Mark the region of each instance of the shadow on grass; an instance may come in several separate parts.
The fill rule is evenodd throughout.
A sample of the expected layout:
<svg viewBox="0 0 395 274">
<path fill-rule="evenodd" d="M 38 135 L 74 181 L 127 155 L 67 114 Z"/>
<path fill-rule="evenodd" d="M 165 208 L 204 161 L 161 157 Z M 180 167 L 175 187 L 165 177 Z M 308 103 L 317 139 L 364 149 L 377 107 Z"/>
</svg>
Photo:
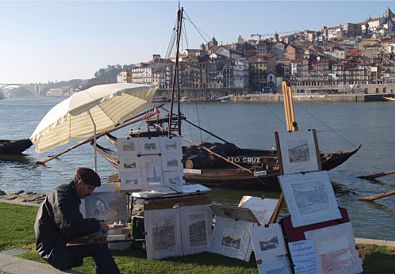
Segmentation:
<svg viewBox="0 0 395 274">
<path fill-rule="evenodd" d="M 176 257 L 171 257 L 162 259 L 159 261 L 166 262 L 185 263 L 197 265 L 202 266 L 216 266 L 227 267 L 225 266 L 234 267 L 239 267 L 256 269 L 256 265 L 254 255 L 252 254 L 249 262 L 239 260 L 211 253 L 205 252 L 203 253 L 195 254 L 191 255 Z M 130 250 L 120 251 L 112 251 L 112 255 L 120 257 L 132 257 L 141 259 L 146 260 L 146 251 L 141 247 L 137 247 L 133 246 Z"/>
<path fill-rule="evenodd" d="M 364 260 L 364 274 L 375 274 L 390 273 L 394 273 L 395 269 L 395 255 L 388 255 L 376 253 L 372 253 L 374 254 L 367 255 Z"/>
</svg>

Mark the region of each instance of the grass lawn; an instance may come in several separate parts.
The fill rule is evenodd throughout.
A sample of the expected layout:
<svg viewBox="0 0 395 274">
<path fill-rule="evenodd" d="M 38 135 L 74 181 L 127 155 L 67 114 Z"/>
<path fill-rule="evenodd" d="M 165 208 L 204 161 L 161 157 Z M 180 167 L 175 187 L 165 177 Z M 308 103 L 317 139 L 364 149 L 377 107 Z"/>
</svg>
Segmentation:
<svg viewBox="0 0 395 274">
<path fill-rule="evenodd" d="M 161 260 L 147 260 L 145 250 L 139 247 L 135 247 L 130 250 L 124 251 L 113 251 L 114 258 L 122 273 L 227 273 L 258 273 L 254 259 L 247 263 L 239 260 L 233 259 L 210 253 L 205 253 L 181 257 L 170 258 Z M 35 253 L 34 246 L 34 230 L 33 225 L 37 208 L 33 207 L 6 204 L 0 202 L 0 236 L 0 251 L 9 248 L 23 248 L 29 251 L 19 256 L 26 259 L 46 263 Z M 364 263 L 364 273 L 375 273 L 379 274 L 388 273 L 394 273 L 395 267 L 395 249 L 388 248 L 369 245 L 359 245 L 358 248 Z M 93 261 L 90 259 L 85 259 L 84 266 L 73 270 L 88 273 L 94 273 Z"/>
</svg>

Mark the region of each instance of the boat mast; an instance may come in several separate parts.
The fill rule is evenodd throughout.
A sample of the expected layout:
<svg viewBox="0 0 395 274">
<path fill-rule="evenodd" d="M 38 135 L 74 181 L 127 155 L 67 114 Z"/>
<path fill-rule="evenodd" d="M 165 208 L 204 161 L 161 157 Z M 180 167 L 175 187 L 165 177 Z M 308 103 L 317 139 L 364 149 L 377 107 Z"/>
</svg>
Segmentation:
<svg viewBox="0 0 395 274">
<path fill-rule="evenodd" d="M 173 111 L 175 92 L 177 91 L 176 97 L 178 110 L 177 117 L 178 135 L 181 135 L 181 120 L 180 97 L 180 93 L 179 70 L 179 52 L 181 35 L 183 15 L 183 7 L 179 8 L 177 14 L 176 41 L 176 51 L 174 72 L 173 79 L 172 91 L 171 102 L 171 107 L 169 115 L 168 128 L 168 136 L 170 136 L 172 131 L 172 127 Z"/>
</svg>

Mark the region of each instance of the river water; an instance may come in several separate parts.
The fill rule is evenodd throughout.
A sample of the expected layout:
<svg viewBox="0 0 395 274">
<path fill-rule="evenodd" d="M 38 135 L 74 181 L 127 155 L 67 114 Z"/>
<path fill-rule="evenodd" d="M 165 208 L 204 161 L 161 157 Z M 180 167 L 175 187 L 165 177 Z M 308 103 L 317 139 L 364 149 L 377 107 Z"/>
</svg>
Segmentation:
<svg viewBox="0 0 395 274">
<path fill-rule="evenodd" d="M 295 115 L 300 129 L 316 128 L 320 151 L 350 150 L 361 143 L 362 149 L 344 164 L 329 172 L 331 179 L 337 186 L 336 194 L 339 205 L 347 209 L 357 237 L 395 240 L 395 196 L 390 196 L 372 203 L 358 201 L 359 197 L 395 190 L 395 175 L 386 176 L 375 182 L 358 179 L 355 177 L 395 169 L 395 104 L 384 102 L 370 103 L 295 103 Z M 182 105 L 182 110 L 190 121 L 198 124 L 240 147 L 261 148 L 271 148 L 275 146 L 274 131 L 285 130 L 283 104 L 257 103 L 187 103 Z M 27 156 L 15 158 L 0 158 L 0 189 L 9 192 L 23 189 L 38 192 L 47 192 L 56 186 L 70 180 L 78 166 L 94 167 L 93 148 L 89 145 L 84 145 L 50 162 L 45 166 L 34 164 L 38 160 L 43 160 L 48 156 L 68 147 L 68 145 L 47 153 L 36 154 L 33 147 L 27 150 Z M 43 97 L 32 99 L 12 99 L 0 100 L 0 139 L 15 139 L 28 138 L 48 110 L 64 98 Z M 212 191 L 212 199 L 223 202 L 235 203 L 245 194 L 268 197 L 277 197 L 279 193 L 270 193 L 262 191 L 234 190 L 217 188 Z M 184 124 L 183 131 L 185 137 L 198 141 L 214 142 L 215 140 Z M 109 177 L 117 172 L 104 160 L 98 155 L 98 172 L 104 181 L 109 181 Z M 126 137 L 127 129 L 122 129 L 114 135 Z M 110 146 L 106 141 L 98 139 L 103 145 Z M 144 127 L 142 123 L 136 126 Z"/>
</svg>

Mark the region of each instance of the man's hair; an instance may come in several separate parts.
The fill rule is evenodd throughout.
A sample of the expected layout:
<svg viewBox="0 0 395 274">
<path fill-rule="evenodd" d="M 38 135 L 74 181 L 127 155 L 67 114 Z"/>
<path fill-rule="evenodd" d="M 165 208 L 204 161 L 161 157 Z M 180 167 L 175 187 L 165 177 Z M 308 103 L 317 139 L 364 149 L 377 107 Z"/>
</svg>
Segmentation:
<svg viewBox="0 0 395 274">
<path fill-rule="evenodd" d="M 101 185 L 101 181 L 99 176 L 96 172 L 89 168 L 83 167 L 79 167 L 76 173 L 75 179 L 75 183 L 76 182 L 80 180 L 85 184 L 87 184 L 91 186 L 98 187 Z"/>
</svg>

